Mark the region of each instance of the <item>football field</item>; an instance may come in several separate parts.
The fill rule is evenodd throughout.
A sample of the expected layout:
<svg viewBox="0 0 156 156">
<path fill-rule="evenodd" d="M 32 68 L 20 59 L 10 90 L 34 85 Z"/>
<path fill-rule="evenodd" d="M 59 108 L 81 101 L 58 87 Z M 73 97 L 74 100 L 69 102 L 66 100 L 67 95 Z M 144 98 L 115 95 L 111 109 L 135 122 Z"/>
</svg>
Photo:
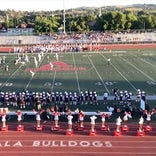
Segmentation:
<svg viewBox="0 0 156 156">
<path fill-rule="evenodd" d="M 0 57 L 6 56 L 5 62 L 1 62 L 0 67 L 0 90 L 6 92 L 10 91 L 13 92 L 19 92 L 28 90 L 38 92 L 48 91 L 61 92 L 75 92 L 79 93 L 81 91 L 91 90 L 91 91 L 95 90 L 98 95 L 103 95 L 104 92 L 109 92 L 107 93 L 112 94 L 112 89 L 116 87 L 120 90 L 125 91 L 132 92 L 133 95 L 136 94 L 137 89 L 140 89 L 144 91 L 149 95 L 156 95 L 156 52 L 153 50 L 143 50 L 141 51 L 113 51 L 93 52 L 91 53 L 87 52 L 63 53 L 59 53 L 58 56 L 54 53 L 45 53 L 39 58 L 38 54 L 20 54 L 25 63 L 19 63 L 15 64 L 15 60 L 17 60 L 17 54 L 13 54 L 0 53 Z M 110 58 L 110 64 L 108 65 L 107 59 Z M 6 71 L 6 67 L 8 64 L 8 71 Z M 37 66 L 35 63 L 35 58 L 37 61 Z M 24 61 L 27 56 L 28 60 Z"/>
</svg>

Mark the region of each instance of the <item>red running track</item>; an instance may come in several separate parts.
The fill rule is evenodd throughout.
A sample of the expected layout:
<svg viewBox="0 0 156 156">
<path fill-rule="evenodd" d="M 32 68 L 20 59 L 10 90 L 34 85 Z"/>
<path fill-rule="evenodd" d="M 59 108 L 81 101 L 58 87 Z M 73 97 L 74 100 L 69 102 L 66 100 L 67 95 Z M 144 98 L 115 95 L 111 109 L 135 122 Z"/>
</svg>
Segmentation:
<svg viewBox="0 0 156 156">
<path fill-rule="evenodd" d="M 0 132 L 0 156 L 9 156 L 7 155 L 16 156 L 27 156 L 31 155 L 36 156 L 48 156 L 52 155 L 59 156 L 63 155 L 74 156 L 105 156 L 103 155 L 112 156 L 156 156 L 156 129 L 153 129 L 153 131 L 143 137 L 136 136 L 137 125 L 129 125 L 131 128 L 130 132 L 124 133 L 122 136 L 118 137 L 113 136 L 113 124 L 110 132 L 104 132 L 97 129 L 97 136 L 89 136 L 89 129 L 88 125 L 84 131 L 79 132 L 75 130 L 73 136 L 66 136 L 66 130 L 65 132 L 66 127 L 62 124 L 63 128 L 58 131 L 50 132 L 50 125 L 46 124 L 43 126 L 46 128 L 41 131 L 35 131 L 32 124 L 28 123 L 23 125 L 25 125 L 25 132 L 16 132 L 16 125 L 9 125 L 9 132 Z M 155 127 L 154 123 L 151 127 Z"/>
</svg>

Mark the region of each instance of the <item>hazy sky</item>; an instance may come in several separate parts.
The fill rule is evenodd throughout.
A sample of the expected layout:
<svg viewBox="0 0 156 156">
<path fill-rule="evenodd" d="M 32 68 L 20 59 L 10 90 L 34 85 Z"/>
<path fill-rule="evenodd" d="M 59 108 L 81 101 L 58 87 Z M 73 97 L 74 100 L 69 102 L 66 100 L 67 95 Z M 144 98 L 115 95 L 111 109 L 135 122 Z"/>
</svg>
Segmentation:
<svg viewBox="0 0 156 156">
<path fill-rule="evenodd" d="M 12 9 L 17 10 L 37 11 L 44 10 L 62 10 L 64 5 L 66 9 L 80 7 L 85 6 L 90 7 L 94 6 L 95 7 L 115 5 L 121 5 L 138 4 L 156 4 L 156 0 L 0 0 L 0 10 Z"/>
</svg>

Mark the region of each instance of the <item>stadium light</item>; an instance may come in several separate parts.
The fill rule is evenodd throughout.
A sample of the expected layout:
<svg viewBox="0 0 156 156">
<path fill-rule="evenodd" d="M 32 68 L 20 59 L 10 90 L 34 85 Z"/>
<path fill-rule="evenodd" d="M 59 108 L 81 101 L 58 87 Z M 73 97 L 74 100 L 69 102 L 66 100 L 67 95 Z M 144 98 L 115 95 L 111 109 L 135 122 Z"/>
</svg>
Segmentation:
<svg viewBox="0 0 156 156">
<path fill-rule="evenodd" d="M 63 29 L 64 35 L 66 32 L 66 23 L 65 10 L 65 0 L 63 0 Z"/>
</svg>

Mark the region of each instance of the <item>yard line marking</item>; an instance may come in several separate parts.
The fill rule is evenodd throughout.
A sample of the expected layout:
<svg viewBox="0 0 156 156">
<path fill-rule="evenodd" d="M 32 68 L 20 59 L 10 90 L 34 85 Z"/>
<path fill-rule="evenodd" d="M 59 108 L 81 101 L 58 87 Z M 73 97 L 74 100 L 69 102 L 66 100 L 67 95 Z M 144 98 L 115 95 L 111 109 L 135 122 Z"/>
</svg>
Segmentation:
<svg viewBox="0 0 156 156">
<path fill-rule="evenodd" d="M 11 61 L 15 58 L 10 59 L 7 63 L 1 65 L 3 66 L 0 67 L 0 69 L 4 69 L 2 68 L 5 67 L 5 65 L 9 64 L 11 62 L 13 62 Z M 6 59 L 7 59 L 7 58 L 6 57 Z"/>
<path fill-rule="evenodd" d="M 26 91 L 29 86 L 31 82 L 34 77 L 31 77 L 24 90 Z M 46 55 L 45 54 L 41 61 L 39 65 L 39 67 L 42 63 Z M 35 77 L 36 73 L 36 71 L 34 75 Z"/>
<path fill-rule="evenodd" d="M 79 94 L 81 90 L 80 87 L 79 80 L 77 70 L 75 70 L 75 72 L 77 83 Z M 76 64 L 73 52 L 72 55 L 75 68 L 76 66 Z"/>
<path fill-rule="evenodd" d="M 54 72 L 54 75 L 52 83 L 51 92 L 52 92 L 54 88 L 54 84 L 56 77 L 56 69 Z"/>
<path fill-rule="evenodd" d="M 154 67 L 156 67 L 156 65 L 154 65 L 142 58 L 135 56 L 137 55 L 131 54 L 132 56 L 136 57 L 136 58 L 141 60 L 146 63 Z"/>
<path fill-rule="evenodd" d="M 7 84 L 5 83 L 9 83 L 8 82 L 17 72 L 23 65 L 20 65 L 15 71 L 3 84 L 0 89 L 1 89 Z"/>
<path fill-rule="evenodd" d="M 88 55 L 87 53 L 87 56 L 94 69 L 99 77 L 102 83 L 109 95 L 110 95 L 110 93 L 103 80 L 96 68 L 92 61 Z"/>
<path fill-rule="evenodd" d="M 119 71 L 117 67 L 114 66 L 116 65 L 113 65 L 110 61 L 110 63 L 113 67 L 121 76 L 121 78 L 122 76 L 124 80 L 125 79 L 134 90 L 137 91 L 137 89 L 125 76 Z M 104 56 L 100 53 L 101 56 L 106 60 L 107 60 L 105 56 Z"/>
<path fill-rule="evenodd" d="M 134 65 L 125 59 L 121 57 L 120 58 L 126 62 L 137 70 L 141 73 L 146 77 L 152 81 L 156 82 L 155 81 L 155 80 L 149 76 L 144 72 L 140 69 L 138 68 Z"/>
<path fill-rule="evenodd" d="M 154 65 L 147 61 L 142 58 L 139 58 L 139 59 L 148 64 L 154 67 L 156 67 L 156 65 Z"/>
</svg>

